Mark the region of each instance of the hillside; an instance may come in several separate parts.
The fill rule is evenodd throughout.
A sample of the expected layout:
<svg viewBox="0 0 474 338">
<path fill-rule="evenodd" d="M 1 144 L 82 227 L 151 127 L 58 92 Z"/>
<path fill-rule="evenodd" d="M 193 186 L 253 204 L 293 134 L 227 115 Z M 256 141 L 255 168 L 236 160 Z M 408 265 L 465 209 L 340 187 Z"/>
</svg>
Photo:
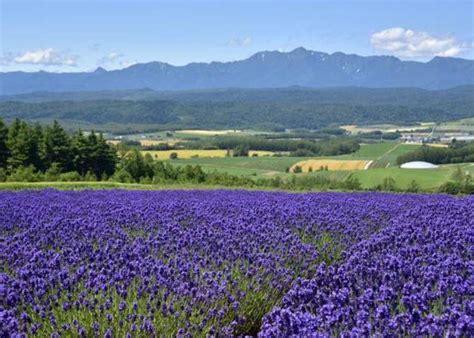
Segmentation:
<svg viewBox="0 0 474 338">
<path fill-rule="evenodd" d="M 0 116 L 8 120 L 19 118 L 35 121 L 49 121 L 56 119 L 70 127 L 97 128 L 108 130 L 126 129 L 132 126 L 140 130 L 156 128 L 207 129 L 249 128 L 256 129 L 306 128 L 315 129 L 336 124 L 371 124 L 382 123 L 405 124 L 423 121 L 445 121 L 473 117 L 474 111 L 474 86 L 463 86 L 446 90 L 427 90 L 411 88 L 378 89 L 358 88 L 311 89 L 299 87 L 271 89 L 229 89 L 171 92 L 157 92 L 149 90 L 63 93 L 37 93 L 6 97 L 0 99 Z"/>
<path fill-rule="evenodd" d="M 428 89 L 442 89 L 465 84 L 474 84 L 474 61 L 465 59 L 437 57 L 428 62 L 403 61 L 393 56 L 370 56 L 366 57 L 338 52 L 331 54 L 307 50 L 301 47 L 289 52 L 267 51 L 259 52 L 244 60 L 229 62 L 191 63 L 184 66 L 175 66 L 160 62 L 136 64 L 124 69 L 110 71 L 100 68 L 93 72 L 61 73 L 51 73 L 42 71 L 33 73 L 19 72 L 0 73 L 0 95 L 8 95 L 40 91 L 92 91 L 149 88 L 156 90 L 178 90 L 224 88 L 232 87 L 247 88 L 270 88 L 294 86 L 300 86 L 316 88 L 329 87 L 352 86 L 381 88 L 388 87 L 416 87 Z"/>
</svg>

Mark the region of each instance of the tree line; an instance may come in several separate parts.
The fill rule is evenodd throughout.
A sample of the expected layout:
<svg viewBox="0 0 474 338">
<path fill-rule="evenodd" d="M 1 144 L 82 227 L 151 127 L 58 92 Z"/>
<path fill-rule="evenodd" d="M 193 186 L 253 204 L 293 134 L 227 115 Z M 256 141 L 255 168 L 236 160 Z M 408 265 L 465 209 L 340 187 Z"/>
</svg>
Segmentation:
<svg viewBox="0 0 474 338">
<path fill-rule="evenodd" d="M 199 149 L 221 149 L 226 150 L 230 149 L 234 150 L 244 148 L 253 150 L 257 150 L 277 152 L 288 152 L 292 156 L 333 156 L 352 153 L 360 148 L 358 139 L 347 137 L 331 138 L 320 140 L 298 139 L 269 139 L 263 136 L 217 136 L 215 137 L 186 143 L 186 148 Z"/>
<path fill-rule="evenodd" d="M 94 132 L 86 133 L 79 131 L 70 136 L 56 120 L 51 126 L 44 127 L 39 124 L 30 124 L 16 118 L 9 127 L 0 119 L 0 169 L 4 175 L 33 174 L 33 173 L 57 175 L 74 172 L 83 177 L 88 176 L 98 180 L 113 176 L 118 159 L 115 149 L 106 142 L 102 135 Z"/>
<path fill-rule="evenodd" d="M 446 164 L 470 162 L 474 162 L 474 142 L 469 143 L 467 142 L 458 142 L 454 140 L 447 148 L 430 147 L 425 145 L 411 152 L 402 155 L 397 158 L 397 164 L 401 164 L 412 161 L 424 161 L 436 164 Z"/>
</svg>

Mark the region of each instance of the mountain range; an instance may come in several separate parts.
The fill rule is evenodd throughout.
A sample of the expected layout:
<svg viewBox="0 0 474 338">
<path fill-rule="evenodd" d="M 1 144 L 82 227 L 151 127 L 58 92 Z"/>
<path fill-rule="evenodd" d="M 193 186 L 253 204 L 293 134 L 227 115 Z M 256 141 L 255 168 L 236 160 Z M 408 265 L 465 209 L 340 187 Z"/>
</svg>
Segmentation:
<svg viewBox="0 0 474 338">
<path fill-rule="evenodd" d="M 427 62 L 404 61 L 392 56 L 362 56 L 338 52 L 331 54 L 307 50 L 301 47 L 290 52 L 268 51 L 259 52 L 244 60 L 229 62 L 191 63 L 184 66 L 175 66 L 161 62 L 152 62 L 133 65 L 124 69 L 108 71 L 100 67 L 92 72 L 54 73 L 42 71 L 36 72 L 0 72 L 0 95 L 12 95 L 39 91 L 62 92 L 113 90 L 126 90 L 148 88 L 155 90 L 180 90 L 230 88 L 272 88 L 294 86 L 314 88 L 350 86 L 380 88 L 403 87 L 415 87 L 427 89 L 444 89 L 462 85 L 474 84 L 474 60 L 446 57 L 436 57 Z"/>
</svg>

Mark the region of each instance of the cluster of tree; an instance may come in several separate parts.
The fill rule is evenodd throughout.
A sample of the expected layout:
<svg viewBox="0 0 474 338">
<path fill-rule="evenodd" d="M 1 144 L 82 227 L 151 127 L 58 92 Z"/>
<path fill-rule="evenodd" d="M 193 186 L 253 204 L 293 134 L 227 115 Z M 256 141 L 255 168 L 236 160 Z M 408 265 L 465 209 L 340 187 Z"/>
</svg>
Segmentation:
<svg viewBox="0 0 474 338">
<path fill-rule="evenodd" d="M 402 134 L 398 131 L 394 132 L 383 132 L 378 130 L 374 131 L 373 131 L 364 133 L 360 133 L 359 132 L 358 137 L 365 139 L 386 140 L 395 140 L 400 138 Z"/>
<path fill-rule="evenodd" d="M 242 150 L 246 149 L 279 152 L 289 152 L 293 156 L 330 156 L 348 154 L 357 151 L 360 147 L 357 139 L 348 137 L 335 138 L 320 140 L 313 140 L 305 139 L 301 140 L 289 139 L 270 139 L 260 136 L 218 136 L 194 142 L 188 142 L 185 146 L 195 149 L 232 149 L 240 154 Z M 247 155 L 238 155 L 242 157 Z"/>
<path fill-rule="evenodd" d="M 104 129 L 139 130 L 149 130 L 154 128 L 179 129 L 233 129 L 258 128 L 266 130 L 281 130 L 298 128 L 317 129 L 333 125 L 354 124 L 379 124 L 384 123 L 409 124 L 421 121 L 444 121 L 471 117 L 473 104 L 472 85 L 467 87 L 440 91 L 428 91 L 410 88 L 404 89 L 382 89 L 342 88 L 321 90 L 301 88 L 269 89 L 250 90 L 238 89 L 167 93 L 159 93 L 153 92 L 144 96 L 129 96 L 125 91 L 118 95 L 109 95 L 105 93 L 92 93 L 75 98 L 70 95 L 63 95 L 70 101 L 62 101 L 61 95 L 46 96 L 43 101 L 37 98 L 30 100 L 26 97 L 11 97 L 6 101 L 0 101 L 0 115 L 8 119 L 20 118 L 32 120 L 56 119 L 74 129 L 78 127 L 77 122 Z"/>
<path fill-rule="evenodd" d="M 310 130 L 303 128 L 292 129 L 288 131 L 284 129 L 283 130 L 273 131 L 277 133 L 271 133 L 258 135 L 268 139 L 326 139 L 333 136 L 343 136 L 347 133 L 344 129 L 337 127 L 328 127 L 316 130 Z"/>
<path fill-rule="evenodd" d="M 454 141 L 446 148 L 423 146 L 414 151 L 402 155 L 397 158 L 397 163 L 401 164 L 412 161 L 424 161 L 439 164 L 461 163 L 466 162 L 474 162 L 474 142 L 468 143 Z"/>
<path fill-rule="evenodd" d="M 12 177 L 27 176 L 35 180 L 31 175 L 40 175 L 45 174 L 50 177 L 73 172 L 82 177 L 93 175 L 98 180 L 114 175 L 117 159 L 116 151 L 112 146 L 108 145 L 102 135 L 92 132 L 87 135 L 79 131 L 71 136 L 55 121 L 51 126 L 43 127 L 38 124 L 32 125 L 17 119 L 8 127 L 0 119 L 0 168 L 3 176 L 7 175 Z"/>
<path fill-rule="evenodd" d="M 112 178 L 113 180 L 124 183 L 164 183 L 181 182 L 204 183 L 206 176 L 199 165 L 193 166 L 189 165 L 183 166 L 174 166 L 167 162 L 155 161 L 150 154 L 142 155 L 138 150 L 134 149 L 123 155 L 118 165 L 116 173 Z"/>
</svg>

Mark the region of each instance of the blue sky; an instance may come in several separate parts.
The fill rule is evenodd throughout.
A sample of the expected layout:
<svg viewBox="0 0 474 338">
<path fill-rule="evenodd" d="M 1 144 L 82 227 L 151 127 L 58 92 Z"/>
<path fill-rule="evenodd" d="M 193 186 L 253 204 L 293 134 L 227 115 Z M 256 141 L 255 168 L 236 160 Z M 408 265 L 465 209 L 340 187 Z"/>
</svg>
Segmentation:
<svg viewBox="0 0 474 338">
<path fill-rule="evenodd" d="M 181 65 L 191 62 L 227 61 L 242 59 L 262 50 L 274 50 L 289 51 L 300 46 L 313 50 L 331 53 L 337 51 L 367 55 L 377 54 L 394 55 L 404 59 L 426 61 L 437 55 L 473 58 L 473 1 L 437 1 L 421 0 L 399 1 L 344 1 L 340 0 L 324 1 L 160 1 L 88 0 L 82 1 L 0 0 L 1 21 L 0 52 L 0 66 L 2 70 L 90 71 L 99 66 L 109 69 L 122 68 L 137 62 L 160 61 Z"/>
</svg>

